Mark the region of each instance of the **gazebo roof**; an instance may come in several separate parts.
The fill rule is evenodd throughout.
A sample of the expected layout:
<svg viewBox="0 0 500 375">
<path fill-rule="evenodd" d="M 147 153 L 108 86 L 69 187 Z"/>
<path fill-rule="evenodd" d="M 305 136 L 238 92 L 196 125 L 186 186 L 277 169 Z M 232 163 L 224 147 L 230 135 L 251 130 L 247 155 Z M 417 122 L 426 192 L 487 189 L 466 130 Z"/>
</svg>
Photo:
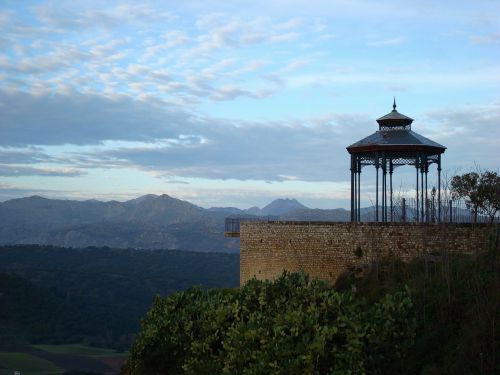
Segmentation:
<svg viewBox="0 0 500 375">
<path fill-rule="evenodd" d="M 383 116 L 376 120 L 379 125 L 380 130 L 392 128 L 411 128 L 411 124 L 413 121 L 413 119 L 400 113 L 396 109 L 396 102 L 394 97 L 393 110 L 389 113 Z"/>
<path fill-rule="evenodd" d="M 446 147 L 419 134 L 410 130 L 380 130 L 367 137 L 347 147 L 348 153 L 354 153 L 372 151 L 420 151 L 442 153 L 445 151 Z"/>
<path fill-rule="evenodd" d="M 393 109 L 391 112 L 383 116 L 376 120 L 378 122 L 389 120 L 400 120 L 409 121 L 410 123 L 414 120 L 413 119 L 409 117 L 398 112 L 397 111 L 396 109 Z"/>
<path fill-rule="evenodd" d="M 390 113 L 377 119 L 379 126 L 379 130 L 367 137 L 347 147 L 349 153 L 375 152 L 379 151 L 384 152 L 388 152 L 392 151 L 413 153 L 420 152 L 439 154 L 443 153 L 446 147 L 423 136 L 411 130 L 411 124 L 414 120 L 396 111 L 396 103 L 394 99 L 393 109 Z"/>
</svg>

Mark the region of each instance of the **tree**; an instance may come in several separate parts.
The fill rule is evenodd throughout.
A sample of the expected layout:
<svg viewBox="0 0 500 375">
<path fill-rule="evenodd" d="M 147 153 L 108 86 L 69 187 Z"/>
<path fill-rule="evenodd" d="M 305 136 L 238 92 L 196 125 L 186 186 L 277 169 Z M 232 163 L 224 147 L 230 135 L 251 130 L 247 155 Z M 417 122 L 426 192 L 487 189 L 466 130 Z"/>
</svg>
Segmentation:
<svg viewBox="0 0 500 375">
<path fill-rule="evenodd" d="M 491 222 L 493 222 L 496 214 L 500 209 L 500 177 L 496 172 L 488 171 L 479 171 L 464 174 L 460 176 L 454 176 L 451 182 L 451 191 L 454 196 L 467 199 L 476 210 L 481 210 L 489 217 Z"/>
</svg>

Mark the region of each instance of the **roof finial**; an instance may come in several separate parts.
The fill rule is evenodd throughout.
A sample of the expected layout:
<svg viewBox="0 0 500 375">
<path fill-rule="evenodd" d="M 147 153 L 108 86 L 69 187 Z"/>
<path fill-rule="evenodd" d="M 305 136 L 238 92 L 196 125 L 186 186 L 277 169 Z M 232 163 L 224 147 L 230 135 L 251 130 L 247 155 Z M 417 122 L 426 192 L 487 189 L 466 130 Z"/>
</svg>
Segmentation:
<svg viewBox="0 0 500 375">
<path fill-rule="evenodd" d="M 393 111 L 396 111 L 396 101 L 394 96 L 393 109 Z"/>
</svg>

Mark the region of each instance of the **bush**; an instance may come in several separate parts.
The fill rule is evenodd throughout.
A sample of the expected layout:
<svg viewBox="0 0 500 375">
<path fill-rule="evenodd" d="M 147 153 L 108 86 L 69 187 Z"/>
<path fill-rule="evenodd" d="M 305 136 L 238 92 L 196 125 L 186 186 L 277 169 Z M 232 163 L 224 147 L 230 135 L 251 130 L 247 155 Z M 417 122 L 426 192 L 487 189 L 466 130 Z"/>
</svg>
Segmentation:
<svg viewBox="0 0 500 375">
<path fill-rule="evenodd" d="M 274 282 L 251 280 L 239 290 L 205 290 L 195 288 L 164 298 L 156 298 L 152 308 L 142 322 L 141 331 L 133 346 L 124 370 L 126 374 L 340 374 L 382 374 L 387 368 L 396 367 L 413 342 L 415 331 L 415 320 L 413 316 L 413 307 L 408 288 L 386 295 L 369 305 L 349 292 L 338 292 L 320 281 L 312 280 L 304 273 L 285 273 Z"/>
</svg>

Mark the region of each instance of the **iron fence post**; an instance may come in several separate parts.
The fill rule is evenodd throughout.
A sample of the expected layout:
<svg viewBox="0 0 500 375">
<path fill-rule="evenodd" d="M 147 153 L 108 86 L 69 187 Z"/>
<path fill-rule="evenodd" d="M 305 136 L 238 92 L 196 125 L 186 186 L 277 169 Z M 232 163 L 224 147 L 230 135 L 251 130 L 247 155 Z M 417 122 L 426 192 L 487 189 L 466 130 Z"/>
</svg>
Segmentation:
<svg viewBox="0 0 500 375">
<path fill-rule="evenodd" d="M 452 200 L 449 200 L 449 222 L 452 223 L 453 221 L 452 206 Z"/>
<path fill-rule="evenodd" d="M 405 222 L 406 222 L 406 199 L 404 198 L 402 198 L 402 221 Z"/>
</svg>

